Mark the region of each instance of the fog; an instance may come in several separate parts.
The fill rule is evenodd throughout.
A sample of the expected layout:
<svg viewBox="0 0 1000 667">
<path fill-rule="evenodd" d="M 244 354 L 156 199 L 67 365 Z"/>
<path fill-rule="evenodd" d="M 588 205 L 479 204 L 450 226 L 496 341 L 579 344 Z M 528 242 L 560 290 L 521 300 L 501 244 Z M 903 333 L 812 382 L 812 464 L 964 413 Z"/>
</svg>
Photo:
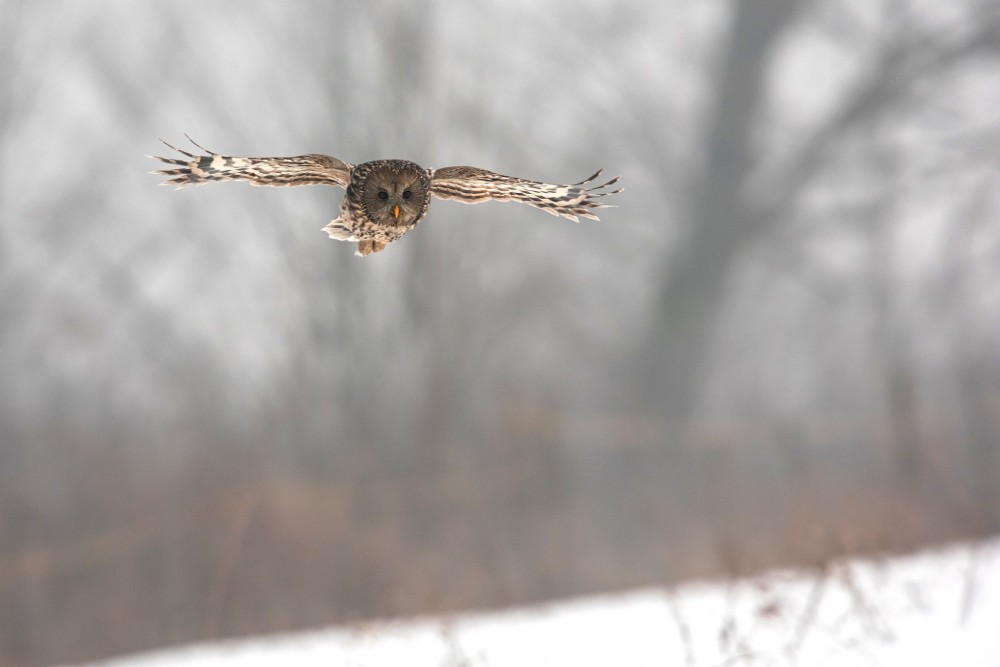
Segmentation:
<svg viewBox="0 0 1000 667">
<path fill-rule="evenodd" d="M 894 551 L 1000 529 L 1000 179 L 1000 2 L 991 1 L 516 2 L 88 2 L 0 3 L 0 664 L 43 665 L 195 640 L 398 615 L 489 607 L 824 560 L 844 553 Z M 401 157 L 429 167 L 467 164 L 546 182 L 576 182 L 601 166 L 625 188 L 595 220 L 576 224 L 518 204 L 434 202 L 418 228 L 377 255 L 361 258 L 320 231 L 337 214 L 343 191 L 329 187 L 257 188 L 230 182 L 176 191 L 148 173 L 184 135 L 227 155 L 330 154 L 350 163 Z"/>
</svg>

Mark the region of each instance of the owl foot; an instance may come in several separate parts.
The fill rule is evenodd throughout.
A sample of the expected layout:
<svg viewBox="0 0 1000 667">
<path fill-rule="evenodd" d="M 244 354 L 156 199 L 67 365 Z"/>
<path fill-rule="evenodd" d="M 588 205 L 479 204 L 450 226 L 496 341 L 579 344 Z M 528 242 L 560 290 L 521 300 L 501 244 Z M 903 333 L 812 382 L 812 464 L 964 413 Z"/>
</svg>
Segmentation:
<svg viewBox="0 0 1000 667">
<path fill-rule="evenodd" d="M 355 255 L 360 256 L 365 256 L 382 251 L 386 245 L 384 242 L 369 240 L 364 241 L 359 241 Z"/>
</svg>

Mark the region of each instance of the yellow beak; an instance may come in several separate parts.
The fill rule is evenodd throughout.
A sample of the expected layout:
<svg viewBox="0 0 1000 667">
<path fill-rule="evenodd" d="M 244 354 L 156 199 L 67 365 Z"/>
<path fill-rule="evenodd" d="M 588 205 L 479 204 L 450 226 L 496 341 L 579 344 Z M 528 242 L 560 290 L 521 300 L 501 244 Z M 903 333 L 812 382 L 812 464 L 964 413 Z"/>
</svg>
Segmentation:
<svg viewBox="0 0 1000 667">
<path fill-rule="evenodd" d="M 399 205 L 394 205 L 393 209 L 393 213 L 394 217 L 398 219 L 399 215 Z"/>
</svg>

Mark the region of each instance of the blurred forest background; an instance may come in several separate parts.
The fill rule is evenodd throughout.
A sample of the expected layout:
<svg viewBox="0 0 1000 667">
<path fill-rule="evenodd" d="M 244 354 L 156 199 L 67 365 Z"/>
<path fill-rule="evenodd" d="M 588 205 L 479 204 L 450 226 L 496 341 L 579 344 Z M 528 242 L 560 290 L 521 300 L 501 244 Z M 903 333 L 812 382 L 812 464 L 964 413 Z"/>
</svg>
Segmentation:
<svg viewBox="0 0 1000 667">
<path fill-rule="evenodd" d="M 1000 413 L 1000 1 L 804 0 L 403 2 L 0 1 L 0 665 L 46 665 L 189 641 L 405 614 L 487 607 L 792 564 L 816 564 L 842 553 L 895 550 L 998 531 Z M 319 230 L 335 215 L 343 192 L 329 188 L 271 189 L 225 184 L 174 192 L 149 175 L 161 137 L 181 146 L 184 132 L 215 151 L 238 155 L 327 153 L 351 162 L 399 156 L 429 167 L 464 163 L 549 182 L 577 181 L 602 165 L 626 187 L 600 221 L 574 225 L 525 206 L 433 202 L 426 223 L 382 254 L 361 260 Z"/>
</svg>

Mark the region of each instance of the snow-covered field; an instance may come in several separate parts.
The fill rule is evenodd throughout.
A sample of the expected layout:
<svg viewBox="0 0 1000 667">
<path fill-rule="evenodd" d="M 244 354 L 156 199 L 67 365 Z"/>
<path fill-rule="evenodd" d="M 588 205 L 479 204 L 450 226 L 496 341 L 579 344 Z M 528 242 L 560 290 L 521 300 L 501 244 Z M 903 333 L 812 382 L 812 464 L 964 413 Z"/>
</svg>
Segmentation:
<svg viewBox="0 0 1000 667">
<path fill-rule="evenodd" d="M 686 584 L 670 590 L 650 589 L 501 611 L 368 624 L 254 639 L 199 645 L 116 659 L 102 664 L 115 667 L 242 667 L 264 665 L 405 665 L 409 666 L 510 665 L 675 665 L 688 667 L 758 665 L 850 666 L 857 665 L 1000 667 L 1000 539 L 889 559 L 844 561 L 821 571 L 780 571 L 742 581 Z"/>
</svg>

